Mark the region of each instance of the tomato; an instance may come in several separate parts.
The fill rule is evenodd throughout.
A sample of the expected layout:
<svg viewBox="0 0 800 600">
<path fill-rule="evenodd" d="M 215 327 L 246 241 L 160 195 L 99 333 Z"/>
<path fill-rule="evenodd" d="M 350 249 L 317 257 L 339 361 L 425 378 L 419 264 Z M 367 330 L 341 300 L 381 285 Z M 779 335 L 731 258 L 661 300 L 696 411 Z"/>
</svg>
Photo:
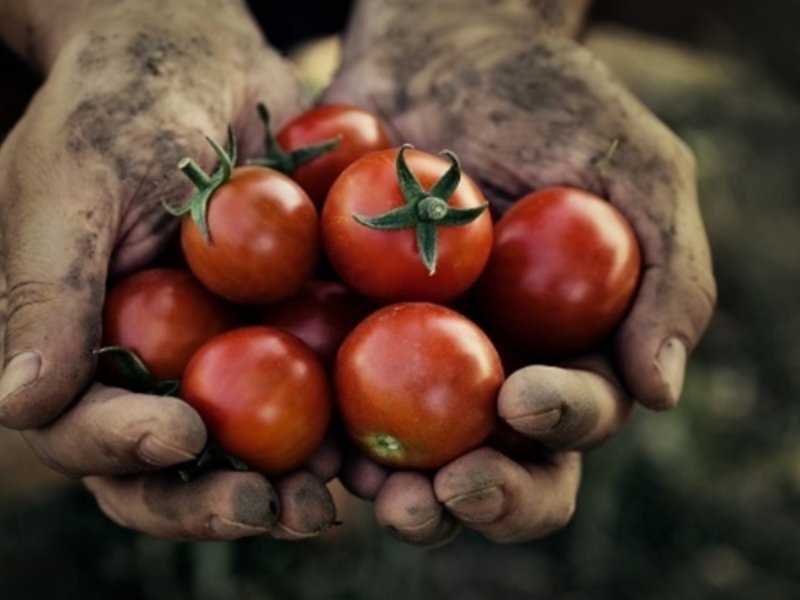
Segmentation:
<svg viewBox="0 0 800 600">
<path fill-rule="evenodd" d="M 220 161 L 219 169 L 209 177 L 192 159 L 184 158 L 179 166 L 195 185 L 198 191 L 180 208 L 164 206 L 173 215 L 183 215 L 181 230 L 181 245 L 190 268 L 205 286 L 218 295 L 241 304 L 264 304 L 281 300 L 293 295 L 313 273 L 319 255 L 319 224 L 316 209 L 304 191 L 288 177 L 272 169 L 256 166 L 234 168 L 236 143 L 233 133 L 229 129 L 228 152 L 209 139 Z"/>
<path fill-rule="evenodd" d="M 503 380 L 503 370 L 498 356 L 490 340 L 477 326 L 457 312 L 439 305 L 424 303 L 401 303 L 382 308 L 365 319 L 345 340 L 337 357 L 335 372 L 336 397 L 343 423 L 351 438 L 367 454 L 385 465 L 404 468 L 435 469 L 480 445 L 492 430 L 496 422 L 496 398 Z"/>
<path fill-rule="evenodd" d="M 318 218 L 314 206 L 300 187 L 287 177 L 271 169 L 251 166 L 236 168 L 230 179 L 213 194 L 207 216 L 211 240 L 206 243 L 194 221 L 188 217 L 183 219 L 181 233 L 182 248 L 192 271 L 210 290 L 223 297 L 241 304 L 257 304 L 274 302 L 293 296 L 313 273 L 319 254 Z"/>
<path fill-rule="evenodd" d="M 323 366 L 312 350 L 291 334 L 269 327 L 253 326 L 233 330 L 216 337 L 202 346 L 191 359 L 182 379 L 182 398 L 197 410 L 205 422 L 211 438 L 226 452 L 242 460 L 251 468 L 270 475 L 282 474 L 298 468 L 312 455 L 323 439 L 331 416 L 330 385 Z"/>
<path fill-rule="evenodd" d="M 339 347 L 347 335 L 372 310 L 372 305 L 341 283 L 332 281 L 311 280 L 295 296 L 278 304 L 267 307 L 263 312 L 262 323 L 292 333 L 314 350 L 326 366 L 332 367 Z"/>
<path fill-rule="evenodd" d="M 420 151 L 391 149 L 372 153 L 358 160 L 345 170 L 331 188 L 322 211 L 321 223 L 323 243 L 330 261 L 342 280 L 364 295 L 378 302 L 387 303 L 406 300 L 422 300 L 442 303 L 452 300 L 470 287 L 479 276 L 488 259 L 492 241 L 492 226 L 490 214 L 484 210 L 486 201 L 476 184 L 465 175 L 450 181 L 458 182 L 446 199 L 449 211 L 470 213 L 475 219 L 455 226 L 440 225 L 433 220 L 423 219 L 415 226 L 392 230 L 367 226 L 362 222 L 371 218 L 379 221 L 387 212 L 409 206 L 408 197 L 401 188 L 398 175 L 404 151 L 407 164 L 426 193 L 452 174 L 457 161 L 452 156 L 450 165 L 443 158 Z M 428 263 L 420 238 L 428 226 L 434 232 L 427 236 L 435 241 L 435 264 Z"/>
<path fill-rule="evenodd" d="M 156 380 L 179 379 L 192 354 L 209 339 L 235 326 L 237 318 L 230 305 L 210 293 L 187 271 L 171 269 L 149 269 L 135 274 L 122 280 L 108 292 L 104 309 L 103 332 L 103 346 L 121 346 L 131 349 L 144 363 Z"/>
<path fill-rule="evenodd" d="M 340 144 L 335 148 L 294 169 L 291 176 L 309 195 L 317 206 L 321 206 L 333 182 L 346 167 L 359 158 L 374 151 L 390 148 L 392 144 L 387 128 L 378 117 L 367 111 L 354 106 L 337 104 L 316 107 L 303 113 L 285 125 L 277 135 L 277 141 L 286 152 L 331 140 L 340 139 Z"/>
<path fill-rule="evenodd" d="M 492 254 L 478 287 L 478 297 L 491 331 L 528 355 L 545 356 L 561 356 L 589 350 L 610 335 L 626 314 L 636 291 L 640 274 L 640 250 L 633 230 L 621 213 L 604 199 L 582 190 L 564 187 L 553 187 L 529 194 L 515 203 L 497 223 Z"/>
</svg>

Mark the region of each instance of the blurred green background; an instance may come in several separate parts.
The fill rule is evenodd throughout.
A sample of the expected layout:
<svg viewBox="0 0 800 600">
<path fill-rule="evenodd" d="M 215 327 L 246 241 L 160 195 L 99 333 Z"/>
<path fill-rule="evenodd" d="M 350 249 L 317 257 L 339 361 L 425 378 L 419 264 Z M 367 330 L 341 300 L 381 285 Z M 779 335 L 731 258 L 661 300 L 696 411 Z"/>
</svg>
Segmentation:
<svg viewBox="0 0 800 600">
<path fill-rule="evenodd" d="M 467 533 L 445 548 L 424 551 L 400 544 L 374 527 L 368 504 L 353 503 L 342 527 L 321 540 L 298 545 L 254 539 L 232 544 L 173 544 L 151 540 L 110 524 L 80 488 L 42 473 L 13 439 L 0 440 L 0 599 L 125 598 L 138 599 L 405 599 L 413 598 L 504 599 L 781 600 L 800 598 L 800 341 L 800 152 L 796 146 L 800 137 L 800 49 L 795 30 L 800 20 L 800 1 L 674 1 L 667 10 L 632 0 L 602 2 L 587 42 L 638 95 L 691 145 L 698 156 L 701 199 L 714 253 L 720 300 L 712 325 L 692 360 L 681 407 L 665 415 L 639 411 L 622 434 L 587 457 L 577 514 L 569 527 L 546 540 L 515 546 L 497 546 Z"/>
</svg>

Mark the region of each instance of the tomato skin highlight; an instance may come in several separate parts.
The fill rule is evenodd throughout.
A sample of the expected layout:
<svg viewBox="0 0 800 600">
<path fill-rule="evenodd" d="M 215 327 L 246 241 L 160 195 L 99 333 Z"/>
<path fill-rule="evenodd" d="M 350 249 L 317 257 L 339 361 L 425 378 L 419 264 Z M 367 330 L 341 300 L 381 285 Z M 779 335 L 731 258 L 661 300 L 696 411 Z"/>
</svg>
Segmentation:
<svg viewBox="0 0 800 600">
<path fill-rule="evenodd" d="M 303 113 L 286 124 L 277 135 L 277 140 L 283 149 L 288 152 L 298 148 L 340 138 L 341 142 L 337 148 L 297 168 L 291 176 L 305 190 L 316 205 L 321 207 L 332 184 L 342 171 L 357 159 L 371 152 L 392 147 L 392 142 L 386 127 L 378 117 L 367 111 L 357 107 L 343 104 L 332 104 L 317 107 Z"/>
<path fill-rule="evenodd" d="M 553 357 L 572 355 L 592 349 L 610 336 L 628 311 L 637 289 L 641 267 L 641 255 L 637 239 L 629 223 L 617 209 L 600 197 L 576 188 L 556 187 L 541 190 L 527 195 L 515 203 L 497 223 L 492 255 L 477 287 L 479 303 L 493 333 L 528 356 Z"/>
<path fill-rule="evenodd" d="M 369 154 L 355 162 L 342 173 L 331 188 L 322 211 L 321 222 L 323 244 L 332 265 L 341 278 L 355 289 L 372 300 L 385 304 L 402 301 L 449 302 L 464 292 L 476 281 L 488 260 L 493 237 L 491 217 L 487 210 L 471 223 L 462 226 L 440 227 L 437 232 L 438 259 L 436 272 L 431 276 L 420 257 L 414 229 L 388 230 L 375 230 L 359 223 L 353 218 L 354 214 L 372 217 L 405 204 L 397 179 L 395 162 L 398 150 L 390 149 Z M 446 159 L 409 148 L 405 154 L 409 167 L 427 191 L 450 167 Z M 462 172 L 461 182 L 448 204 L 457 208 L 475 208 L 485 204 L 486 200 L 476 184 Z"/>
<path fill-rule="evenodd" d="M 121 346 L 131 349 L 144 363 L 156 380 L 178 380 L 194 352 L 208 340 L 236 326 L 238 319 L 232 306 L 209 292 L 187 270 L 157 268 L 141 271 L 121 280 L 107 293 L 103 318 L 103 346 Z M 113 367 L 103 368 L 112 382 L 118 383 Z"/>
<path fill-rule="evenodd" d="M 182 382 L 182 398 L 197 410 L 205 422 L 211 438 L 225 451 L 245 462 L 249 467 L 269 475 L 283 474 L 298 468 L 312 455 L 323 439 L 331 417 L 331 389 L 325 370 L 313 351 L 291 334 L 270 327 L 252 326 L 230 331 L 209 341 L 197 351 L 186 368 Z"/>
<path fill-rule="evenodd" d="M 265 304 L 282 300 L 296 293 L 311 276 L 317 264 L 319 252 L 319 222 L 316 210 L 305 192 L 293 181 L 279 172 L 264 167 L 248 166 L 234 169 L 230 179 L 215 191 L 209 203 L 207 217 L 211 240 L 207 244 L 190 215 L 183 217 L 181 231 L 182 248 L 192 271 L 203 284 L 219 296 L 241 304 Z"/>
<path fill-rule="evenodd" d="M 493 429 L 496 422 L 496 399 L 504 377 L 500 360 L 490 340 L 477 326 L 457 312 L 439 305 L 424 303 L 401 303 L 382 308 L 360 323 L 342 344 L 337 357 L 335 373 L 336 398 L 343 424 L 356 445 L 378 462 L 397 468 L 433 469 L 440 467 L 481 444 Z"/>
<path fill-rule="evenodd" d="M 333 281 L 311 280 L 305 284 L 298 294 L 282 302 L 265 308 L 260 323 L 286 331 L 294 335 L 315 351 L 326 366 L 332 369 L 338 349 L 343 341 L 353 328 L 373 309 L 373 305 L 341 283 Z"/>
</svg>

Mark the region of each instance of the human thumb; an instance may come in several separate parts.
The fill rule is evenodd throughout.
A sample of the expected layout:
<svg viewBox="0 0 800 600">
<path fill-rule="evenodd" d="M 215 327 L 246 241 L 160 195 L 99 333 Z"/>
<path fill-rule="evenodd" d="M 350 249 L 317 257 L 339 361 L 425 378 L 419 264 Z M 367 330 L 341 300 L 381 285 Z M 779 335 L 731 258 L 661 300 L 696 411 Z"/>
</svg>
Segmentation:
<svg viewBox="0 0 800 600">
<path fill-rule="evenodd" d="M 5 159 L 2 171 L 3 178 L 8 184 L 0 194 L 0 249 L 0 333 L 4 329 L 4 354 L 0 379 L 0 424 L 19 429 L 39 427 L 53 420 L 89 383 L 95 367 L 93 350 L 97 348 L 101 334 L 101 315 L 107 269 L 112 245 L 112 221 L 108 204 L 91 196 L 97 192 L 81 192 L 79 182 L 62 180 L 63 173 L 43 171 L 34 173 L 30 167 L 19 168 Z"/>
</svg>

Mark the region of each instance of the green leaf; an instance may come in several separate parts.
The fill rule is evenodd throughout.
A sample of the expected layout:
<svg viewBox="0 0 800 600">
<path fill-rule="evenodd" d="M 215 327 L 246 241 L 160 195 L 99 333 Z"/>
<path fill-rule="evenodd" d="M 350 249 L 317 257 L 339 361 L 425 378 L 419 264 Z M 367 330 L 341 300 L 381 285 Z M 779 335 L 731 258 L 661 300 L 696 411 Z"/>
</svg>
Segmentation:
<svg viewBox="0 0 800 600">
<path fill-rule="evenodd" d="M 180 390 L 180 382 L 177 380 L 163 380 L 155 383 L 154 388 L 154 393 L 161 396 L 167 396 L 178 397 Z"/>
<path fill-rule="evenodd" d="M 390 230 L 416 227 L 418 220 L 415 209 L 409 205 L 405 205 L 388 211 L 378 216 L 371 217 L 355 214 L 352 217 L 361 224 L 374 229 L 379 229 Z"/>
<path fill-rule="evenodd" d="M 228 143 L 229 149 L 227 150 L 221 147 L 219 143 L 211 137 L 206 138 L 214 150 L 220 162 L 220 169 L 210 178 L 215 182 L 221 179 L 220 183 L 227 181 L 230 177 L 236 157 L 236 144 L 232 129 L 228 127 Z"/>
<path fill-rule="evenodd" d="M 415 205 L 423 198 L 427 195 L 423 189 L 418 179 L 411 171 L 408 166 L 404 156 L 405 150 L 413 146 L 406 144 L 399 149 L 396 164 L 396 172 L 401 191 L 407 204 Z"/>
<path fill-rule="evenodd" d="M 461 177 L 461 171 L 459 159 L 452 151 L 444 150 L 441 154 L 447 156 L 451 161 L 451 166 L 429 191 L 429 195 L 448 201 L 457 188 Z"/>
<path fill-rule="evenodd" d="M 189 212 L 206 243 L 211 243 L 211 238 L 207 221 L 208 204 L 214 192 L 230 178 L 236 159 L 236 140 L 233 130 L 229 125 L 228 130 L 227 150 L 223 149 L 216 141 L 207 136 L 207 140 L 214 150 L 219 159 L 219 167 L 210 177 L 190 158 L 186 157 L 179 162 L 178 167 L 194 184 L 197 189 L 188 201 L 180 208 L 173 207 L 164 202 L 162 204 L 167 212 L 176 216 L 182 215 Z"/>
<path fill-rule="evenodd" d="M 153 389 L 156 383 L 150 371 L 136 353 L 129 348 L 121 346 L 108 346 L 95 350 L 95 355 L 108 355 L 112 358 L 114 365 L 118 371 L 126 388 L 134 392 L 141 393 L 150 393 Z"/>
<path fill-rule="evenodd" d="M 206 244 L 212 244 L 211 236 L 207 218 L 208 207 L 211 197 L 218 187 L 213 186 L 198 191 L 195 199 L 190 204 L 190 214 L 200 233 L 202 238 Z"/>
<path fill-rule="evenodd" d="M 460 226 L 465 225 L 477 219 L 488 207 L 488 202 L 478 207 L 464 209 L 450 208 L 444 218 L 438 221 L 439 224 L 445 226 Z"/>
<path fill-rule="evenodd" d="M 434 275 L 436 270 L 437 252 L 437 222 L 418 222 L 416 230 L 417 245 L 424 264 L 428 271 L 429 275 Z"/>
<path fill-rule="evenodd" d="M 287 156 L 275 137 L 272 132 L 271 119 L 267 106 L 263 103 L 258 103 L 257 108 L 258 114 L 262 121 L 264 129 L 265 149 L 266 158 L 262 160 L 257 160 L 251 161 L 251 164 L 258 164 L 270 167 L 285 173 L 284 169 L 287 167 Z"/>
<path fill-rule="evenodd" d="M 316 144 L 302 147 L 295 150 L 289 154 L 291 167 L 292 172 L 301 166 L 325 154 L 334 150 L 340 146 L 343 138 L 340 135 L 339 137 Z"/>
</svg>

